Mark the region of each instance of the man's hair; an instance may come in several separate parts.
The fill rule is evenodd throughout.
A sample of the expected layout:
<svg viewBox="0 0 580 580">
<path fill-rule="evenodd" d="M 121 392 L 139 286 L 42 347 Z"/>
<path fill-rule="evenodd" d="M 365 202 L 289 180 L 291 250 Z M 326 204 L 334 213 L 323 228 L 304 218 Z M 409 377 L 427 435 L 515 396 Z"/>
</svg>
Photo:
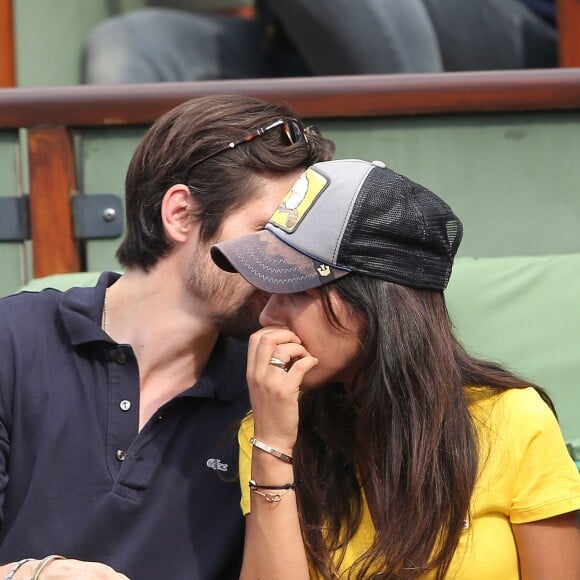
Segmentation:
<svg viewBox="0 0 580 580">
<path fill-rule="evenodd" d="M 229 143 L 243 138 L 256 129 L 267 126 L 279 119 L 295 119 L 295 114 L 286 107 L 239 95 L 219 95 L 192 99 L 176 107 L 157 120 L 148 131 L 136 150 L 129 165 L 125 183 L 126 210 L 127 220 L 125 237 L 115 255 L 123 267 L 138 267 L 147 271 L 170 250 L 172 244 L 165 238 L 161 215 L 161 206 L 164 195 L 172 185 L 180 183 L 187 185 L 196 203 L 195 218 L 199 220 L 201 241 L 207 241 L 218 232 L 223 220 L 233 211 L 247 203 L 255 195 L 258 176 L 278 175 L 305 168 L 317 162 L 330 159 L 334 151 L 334 143 L 315 132 L 307 131 L 308 139 L 291 144 L 281 128 L 277 127 L 248 142 L 222 152 L 195 165 L 197 161 L 222 149 Z"/>
</svg>

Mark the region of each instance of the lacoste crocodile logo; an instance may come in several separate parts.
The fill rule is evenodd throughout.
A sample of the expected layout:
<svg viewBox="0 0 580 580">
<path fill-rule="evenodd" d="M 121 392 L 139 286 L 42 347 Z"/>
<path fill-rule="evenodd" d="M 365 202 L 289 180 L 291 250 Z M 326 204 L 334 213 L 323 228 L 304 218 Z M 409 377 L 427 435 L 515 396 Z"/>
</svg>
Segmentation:
<svg viewBox="0 0 580 580">
<path fill-rule="evenodd" d="M 220 459 L 219 459 L 212 458 L 208 459 L 206 463 L 207 467 L 211 468 L 217 471 L 222 471 L 227 472 L 228 470 L 228 464 L 221 462 Z"/>
</svg>

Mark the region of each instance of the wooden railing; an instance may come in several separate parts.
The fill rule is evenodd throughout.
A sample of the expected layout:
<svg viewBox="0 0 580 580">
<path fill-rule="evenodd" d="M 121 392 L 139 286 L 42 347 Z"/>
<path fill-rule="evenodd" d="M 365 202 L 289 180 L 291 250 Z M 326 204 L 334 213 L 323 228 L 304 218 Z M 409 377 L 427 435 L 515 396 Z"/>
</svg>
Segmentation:
<svg viewBox="0 0 580 580">
<path fill-rule="evenodd" d="M 166 111 L 187 99 L 204 95 L 231 93 L 243 93 L 274 102 L 284 102 L 305 118 L 446 114 L 478 112 L 576 109 L 580 103 L 580 68 L 516 71 L 383 75 L 244 80 L 233 80 L 105 86 L 101 85 L 39 88 L 18 88 L 2 90 L 0 94 L 0 128 L 30 127 L 37 125 L 61 125 L 72 127 L 149 124 Z"/>
<path fill-rule="evenodd" d="M 269 101 L 286 103 L 303 118 L 347 118 L 504 112 L 580 110 L 580 69 L 553 69 L 540 71 L 521 71 L 331 77 L 154 84 L 149 85 L 83 86 L 52 88 L 0 88 L 0 130 L 28 129 L 30 204 L 34 273 L 36 277 L 79 270 L 82 262 L 78 243 L 73 234 L 70 198 L 76 190 L 75 161 L 71 135 L 73 130 L 91 127 L 146 125 L 174 106 L 192 97 L 222 93 L 243 93 Z"/>
</svg>

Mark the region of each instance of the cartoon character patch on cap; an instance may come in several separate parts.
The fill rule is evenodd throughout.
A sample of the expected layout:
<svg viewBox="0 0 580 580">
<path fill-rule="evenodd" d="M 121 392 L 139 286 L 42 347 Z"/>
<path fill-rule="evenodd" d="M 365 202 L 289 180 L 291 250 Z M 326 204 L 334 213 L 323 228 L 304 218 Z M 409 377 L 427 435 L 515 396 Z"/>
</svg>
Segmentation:
<svg viewBox="0 0 580 580">
<path fill-rule="evenodd" d="M 270 219 L 269 223 L 276 226 L 289 233 L 293 232 L 297 227 L 316 200 L 329 183 L 328 179 L 319 173 L 312 169 L 308 169 L 302 174 L 294 184 L 292 188 L 284 198 L 279 206 Z"/>
</svg>

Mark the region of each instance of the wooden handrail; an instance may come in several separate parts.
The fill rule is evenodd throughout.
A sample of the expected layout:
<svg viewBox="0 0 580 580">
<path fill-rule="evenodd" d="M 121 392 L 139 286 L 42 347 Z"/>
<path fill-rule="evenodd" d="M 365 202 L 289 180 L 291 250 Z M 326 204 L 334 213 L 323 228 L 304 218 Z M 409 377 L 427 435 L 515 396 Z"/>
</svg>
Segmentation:
<svg viewBox="0 0 580 580">
<path fill-rule="evenodd" d="M 192 97 L 223 93 L 242 93 L 275 102 L 284 102 L 304 118 L 387 116 L 519 111 L 580 109 L 580 68 L 540 70 L 422 74 L 347 76 L 270 79 L 207 81 L 194 82 L 103 86 L 99 85 L 40 88 L 0 89 L 0 128 L 15 128 L 48 125 L 78 127 L 149 124 L 169 109 Z"/>
<path fill-rule="evenodd" d="M 16 85 L 16 75 L 14 43 L 14 25 L 12 0 L 0 0 L 0 87 L 10 87 Z"/>
</svg>

